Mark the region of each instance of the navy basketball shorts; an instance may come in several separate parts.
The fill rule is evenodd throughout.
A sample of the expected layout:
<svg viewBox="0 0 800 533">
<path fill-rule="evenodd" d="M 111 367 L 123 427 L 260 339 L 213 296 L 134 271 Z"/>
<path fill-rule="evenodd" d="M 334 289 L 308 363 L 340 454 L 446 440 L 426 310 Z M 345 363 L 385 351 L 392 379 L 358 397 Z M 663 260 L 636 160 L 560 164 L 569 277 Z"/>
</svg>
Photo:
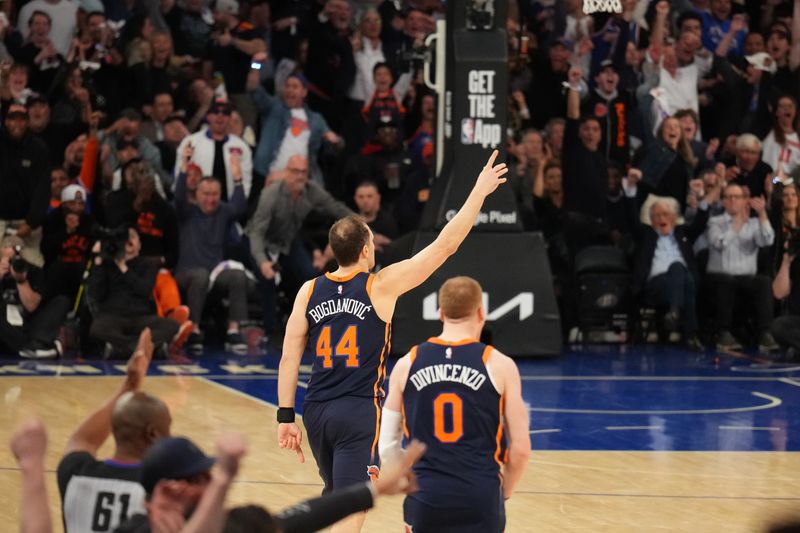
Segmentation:
<svg viewBox="0 0 800 533">
<path fill-rule="evenodd" d="M 377 438 L 379 427 L 378 413 L 374 398 L 356 397 L 342 397 L 324 402 L 306 402 L 303 407 L 303 421 L 306 428 L 307 439 L 325 486 L 323 493 L 373 479 L 378 475 L 380 463 L 378 455 Z"/>
<path fill-rule="evenodd" d="M 468 504 L 464 502 L 457 506 L 433 506 L 416 499 L 413 495 L 405 498 L 403 506 L 404 520 L 407 533 L 500 533 L 504 531 L 506 522 L 504 501 L 501 489 L 496 490 L 496 497 L 492 497 L 482 488 L 476 487 L 476 491 L 481 491 Z"/>
</svg>

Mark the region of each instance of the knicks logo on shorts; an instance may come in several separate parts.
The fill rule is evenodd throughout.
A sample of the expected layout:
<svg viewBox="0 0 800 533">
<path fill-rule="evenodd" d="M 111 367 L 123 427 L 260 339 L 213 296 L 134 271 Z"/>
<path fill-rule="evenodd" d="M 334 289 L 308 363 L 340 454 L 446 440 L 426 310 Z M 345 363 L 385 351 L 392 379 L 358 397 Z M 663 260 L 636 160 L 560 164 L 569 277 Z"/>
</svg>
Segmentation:
<svg viewBox="0 0 800 533">
<path fill-rule="evenodd" d="M 379 478 L 380 470 L 378 466 L 374 465 L 369 465 L 367 468 L 367 473 L 371 481 L 375 482 Z"/>
</svg>

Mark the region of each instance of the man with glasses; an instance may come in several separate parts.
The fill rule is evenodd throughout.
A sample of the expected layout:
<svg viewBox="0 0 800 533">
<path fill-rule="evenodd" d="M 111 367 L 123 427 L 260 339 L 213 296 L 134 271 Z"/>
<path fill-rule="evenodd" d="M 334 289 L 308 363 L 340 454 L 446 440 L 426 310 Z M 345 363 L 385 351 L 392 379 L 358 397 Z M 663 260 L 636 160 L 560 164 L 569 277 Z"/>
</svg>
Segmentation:
<svg viewBox="0 0 800 533">
<path fill-rule="evenodd" d="M 204 176 L 211 176 L 219 180 L 222 188 L 222 200 L 230 201 L 235 190 L 235 178 L 240 178 L 244 191 L 245 197 L 249 196 L 252 182 L 252 153 L 246 142 L 238 136 L 228 133 L 231 114 L 234 108 L 225 100 L 218 99 L 211 106 L 206 116 L 207 127 L 183 139 L 176 151 L 176 165 L 174 171 L 175 176 L 179 175 L 181 166 L 185 164 L 183 156 L 188 145 L 193 147 L 190 162 L 199 166 Z M 231 164 L 231 157 L 238 159 L 242 176 L 234 176 Z"/>
<path fill-rule="evenodd" d="M 718 350 L 730 350 L 741 349 L 742 345 L 731 332 L 734 310 L 738 302 L 754 309 L 759 336 L 758 341 L 759 351 L 766 352 L 777 350 L 778 346 L 770 332 L 773 316 L 771 282 L 769 277 L 758 274 L 758 249 L 773 245 L 775 235 L 766 212 L 765 200 L 761 197 L 748 198 L 740 185 L 730 184 L 724 189 L 723 200 L 725 213 L 711 218 L 708 225 L 707 238 L 709 244 L 708 277 L 709 284 L 715 292 L 716 316 L 719 332 L 717 346 Z M 758 217 L 750 217 L 751 208 Z"/>
</svg>

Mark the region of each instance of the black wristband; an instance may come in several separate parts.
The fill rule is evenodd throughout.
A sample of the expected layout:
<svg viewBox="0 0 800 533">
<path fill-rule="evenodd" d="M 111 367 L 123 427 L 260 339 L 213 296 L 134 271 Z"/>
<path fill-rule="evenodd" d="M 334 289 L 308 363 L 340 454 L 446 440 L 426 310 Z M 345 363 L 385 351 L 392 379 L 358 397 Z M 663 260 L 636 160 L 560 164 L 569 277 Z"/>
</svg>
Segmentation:
<svg viewBox="0 0 800 533">
<path fill-rule="evenodd" d="M 293 408 L 283 407 L 279 407 L 277 411 L 277 423 L 293 423 L 295 420 L 295 412 Z"/>
</svg>

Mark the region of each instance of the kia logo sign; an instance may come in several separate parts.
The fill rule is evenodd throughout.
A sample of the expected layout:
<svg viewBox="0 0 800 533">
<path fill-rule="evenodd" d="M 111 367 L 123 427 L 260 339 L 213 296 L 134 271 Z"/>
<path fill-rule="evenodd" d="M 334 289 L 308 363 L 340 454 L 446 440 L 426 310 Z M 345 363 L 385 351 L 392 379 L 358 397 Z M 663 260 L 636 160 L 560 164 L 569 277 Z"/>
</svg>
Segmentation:
<svg viewBox="0 0 800 533">
<path fill-rule="evenodd" d="M 534 312 L 534 292 L 523 292 L 518 294 L 492 311 L 489 302 L 489 293 L 483 292 L 483 304 L 484 308 L 487 312 L 486 321 L 494 321 L 514 311 L 515 307 L 519 309 L 519 321 L 523 321 L 532 316 Z M 423 301 L 423 320 L 430 321 L 440 321 L 440 311 L 438 305 L 437 293 L 435 292 L 425 297 Z"/>
</svg>

